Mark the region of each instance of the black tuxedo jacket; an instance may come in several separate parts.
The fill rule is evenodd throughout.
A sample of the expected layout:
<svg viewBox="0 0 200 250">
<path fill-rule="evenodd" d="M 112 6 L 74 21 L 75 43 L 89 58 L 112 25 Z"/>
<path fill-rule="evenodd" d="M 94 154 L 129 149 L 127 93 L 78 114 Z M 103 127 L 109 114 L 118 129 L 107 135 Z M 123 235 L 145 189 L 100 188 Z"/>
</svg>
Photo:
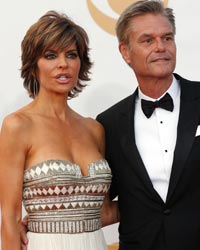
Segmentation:
<svg viewBox="0 0 200 250">
<path fill-rule="evenodd" d="M 180 81 L 181 94 L 180 107 L 180 112 L 177 130 L 177 140 L 175 150 L 167 198 L 165 204 L 153 187 L 135 143 L 134 126 L 134 109 L 137 92 L 121 101 L 97 116 L 97 120 L 101 122 L 105 128 L 106 138 L 106 157 L 112 170 L 113 175 L 113 179 L 111 187 L 111 197 L 113 198 L 118 195 L 120 214 L 119 234 L 120 246 L 120 250 L 200 250 L 200 136 L 196 135 L 197 128 L 200 124 L 200 82 L 191 81 L 184 79 L 178 75 L 174 74 L 176 78 Z"/>
</svg>

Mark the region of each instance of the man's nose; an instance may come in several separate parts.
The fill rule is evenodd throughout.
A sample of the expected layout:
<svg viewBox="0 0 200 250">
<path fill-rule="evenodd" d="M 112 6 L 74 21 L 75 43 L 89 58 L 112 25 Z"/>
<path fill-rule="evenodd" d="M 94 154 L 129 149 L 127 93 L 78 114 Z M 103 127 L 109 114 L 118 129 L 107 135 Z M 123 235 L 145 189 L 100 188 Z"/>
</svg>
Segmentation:
<svg viewBox="0 0 200 250">
<path fill-rule="evenodd" d="M 164 42 L 161 38 L 157 38 L 156 40 L 155 47 L 156 51 L 164 51 L 165 50 L 165 46 Z"/>
</svg>

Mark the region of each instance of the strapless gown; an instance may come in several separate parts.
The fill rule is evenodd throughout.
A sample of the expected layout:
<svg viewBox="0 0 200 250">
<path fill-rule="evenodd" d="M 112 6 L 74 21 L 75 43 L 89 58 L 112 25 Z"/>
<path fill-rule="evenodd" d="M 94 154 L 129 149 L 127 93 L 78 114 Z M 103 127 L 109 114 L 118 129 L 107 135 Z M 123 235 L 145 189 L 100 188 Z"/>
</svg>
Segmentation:
<svg viewBox="0 0 200 250">
<path fill-rule="evenodd" d="M 88 176 L 83 176 L 79 165 L 62 160 L 48 160 L 38 164 L 24 171 L 23 199 L 23 203 L 26 211 L 29 217 L 28 226 L 28 237 L 29 239 L 28 250 L 107 250 L 107 248 L 103 233 L 101 229 L 101 208 L 105 195 L 109 189 L 111 181 L 111 171 L 106 160 L 102 159 L 88 165 Z"/>
</svg>

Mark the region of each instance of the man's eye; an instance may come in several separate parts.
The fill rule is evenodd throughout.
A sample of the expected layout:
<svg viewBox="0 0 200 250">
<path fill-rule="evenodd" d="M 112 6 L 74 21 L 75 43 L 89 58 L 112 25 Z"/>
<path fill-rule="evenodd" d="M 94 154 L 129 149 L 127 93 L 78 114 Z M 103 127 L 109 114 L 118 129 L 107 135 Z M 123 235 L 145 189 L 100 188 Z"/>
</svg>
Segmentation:
<svg viewBox="0 0 200 250">
<path fill-rule="evenodd" d="M 165 37 L 165 40 L 168 41 L 173 40 L 172 37 Z"/>
<path fill-rule="evenodd" d="M 152 41 L 152 39 L 150 38 L 147 39 L 143 42 L 147 43 L 151 43 Z"/>
</svg>

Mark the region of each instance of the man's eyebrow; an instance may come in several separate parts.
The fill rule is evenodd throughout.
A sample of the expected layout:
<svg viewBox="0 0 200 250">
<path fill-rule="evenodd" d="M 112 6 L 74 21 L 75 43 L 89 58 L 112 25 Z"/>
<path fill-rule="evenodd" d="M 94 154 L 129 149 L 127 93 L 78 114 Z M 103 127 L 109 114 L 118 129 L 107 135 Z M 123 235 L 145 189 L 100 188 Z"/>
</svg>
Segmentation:
<svg viewBox="0 0 200 250">
<path fill-rule="evenodd" d="M 154 36 L 153 33 L 145 33 L 141 34 L 139 38 L 151 37 Z M 160 36 L 174 36 L 174 33 L 172 32 L 166 32 L 168 33 L 164 33 Z"/>
</svg>

